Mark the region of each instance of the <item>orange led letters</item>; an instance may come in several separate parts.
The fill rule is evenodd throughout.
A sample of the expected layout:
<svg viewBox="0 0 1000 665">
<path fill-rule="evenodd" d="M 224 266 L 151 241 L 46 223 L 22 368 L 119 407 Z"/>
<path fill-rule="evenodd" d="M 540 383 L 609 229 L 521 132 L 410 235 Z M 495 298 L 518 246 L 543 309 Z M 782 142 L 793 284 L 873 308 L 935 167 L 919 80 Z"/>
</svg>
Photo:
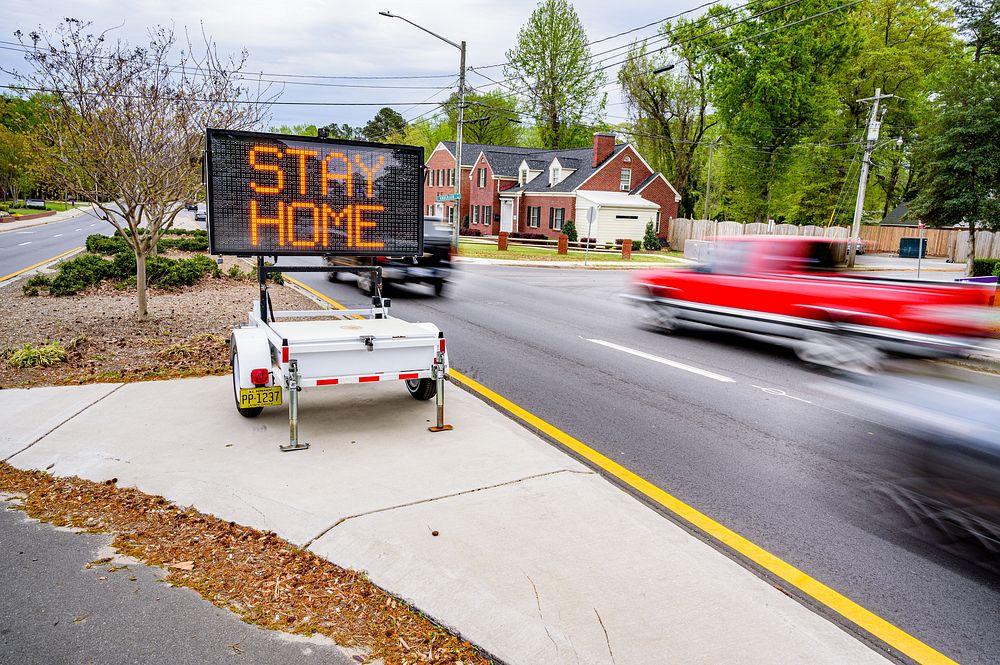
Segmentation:
<svg viewBox="0 0 1000 665">
<path fill-rule="evenodd" d="M 361 233 L 364 228 L 373 228 L 377 226 L 376 222 L 362 218 L 362 213 L 366 211 L 384 211 L 384 206 L 380 205 L 355 205 L 354 243 L 354 247 L 359 248 L 372 248 L 376 249 L 384 247 L 382 242 L 361 241 Z"/>
<path fill-rule="evenodd" d="M 286 150 L 286 154 L 290 155 L 294 155 L 298 157 L 299 175 L 299 193 L 304 196 L 307 192 L 306 184 L 307 182 L 307 176 L 306 161 L 307 157 L 314 157 L 318 156 L 318 152 L 314 150 L 308 150 L 302 149 L 290 148 Z"/>
<path fill-rule="evenodd" d="M 277 205 L 277 216 L 274 218 L 266 218 L 258 216 L 258 204 L 256 200 L 250 199 L 251 243 L 254 247 L 258 245 L 258 227 L 262 225 L 271 226 L 277 226 L 278 230 L 278 242 L 279 246 L 284 246 L 285 208 L 284 203 L 279 201 Z"/>
<path fill-rule="evenodd" d="M 346 183 L 346 193 L 348 197 L 353 196 L 353 183 L 352 166 L 350 161 L 343 153 L 337 152 L 332 152 L 324 158 L 322 162 L 321 187 L 323 196 L 327 196 L 328 192 L 329 180 L 334 179 L 344 180 Z M 338 158 L 344 162 L 346 169 L 345 173 L 329 172 L 329 163 L 332 158 Z"/>
<path fill-rule="evenodd" d="M 307 248 L 316 246 L 320 230 L 320 210 L 315 204 L 304 202 L 293 202 L 287 208 L 287 215 L 288 237 L 290 244 L 295 247 L 300 247 Z M 295 216 L 296 210 L 311 210 L 313 231 L 312 234 L 312 240 L 296 240 L 295 235 Z"/>
<path fill-rule="evenodd" d="M 375 165 L 370 170 L 366 168 L 361 158 L 361 156 L 356 154 L 355 157 L 355 161 L 362 170 L 366 173 L 367 187 L 367 197 L 370 198 L 373 196 L 373 177 L 376 171 L 384 165 L 385 157 L 380 155 Z"/>
<path fill-rule="evenodd" d="M 284 184 L 284 173 L 277 164 L 257 164 L 257 153 L 269 153 L 279 159 L 284 156 L 277 147 L 271 146 L 255 146 L 250 150 L 248 158 L 250 164 L 256 171 L 271 172 L 276 174 L 277 178 L 277 182 L 276 186 L 269 186 L 261 185 L 252 180 L 249 184 L 252 190 L 257 193 L 264 194 L 278 194 L 283 190 Z"/>
<path fill-rule="evenodd" d="M 285 173 L 278 160 L 289 158 L 296 160 L 298 171 L 297 195 L 311 199 L 306 201 L 276 201 L 276 217 L 260 216 L 261 202 L 252 197 L 249 202 L 251 245 L 260 246 L 261 227 L 277 227 L 277 247 L 289 246 L 303 249 L 334 246 L 350 249 L 382 249 L 384 242 L 361 239 L 366 232 L 379 226 L 377 221 L 371 218 L 371 213 L 385 211 L 384 205 L 350 203 L 338 211 L 323 201 L 319 201 L 315 191 L 309 197 L 307 171 L 310 159 L 319 160 L 319 152 L 315 150 L 287 147 L 283 151 L 276 146 L 253 145 L 248 154 L 248 163 L 258 173 L 274 174 L 275 184 L 262 184 L 252 179 L 248 186 L 257 195 L 289 195 L 284 191 Z M 365 178 L 367 199 L 372 199 L 375 176 L 378 170 L 384 167 L 386 159 L 383 154 L 371 161 L 372 167 L 368 167 L 360 154 L 352 154 L 345 152 L 330 152 L 320 160 L 320 187 L 323 198 L 331 195 L 330 181 L 343 181 L 347 202 L 354 197 L 354 171 L 359 168 Z M 311 215 L 311 238 L 296 238 L 297 214 L 300 218 L 306 212 Z M 343 197 L 337 192 L 333 192 L 335 200 Z M 262 164 L 259 160 L 265 157 L 271 158 Z M 265 204 L 268 211 L 271 204 Z"/>
</svg>

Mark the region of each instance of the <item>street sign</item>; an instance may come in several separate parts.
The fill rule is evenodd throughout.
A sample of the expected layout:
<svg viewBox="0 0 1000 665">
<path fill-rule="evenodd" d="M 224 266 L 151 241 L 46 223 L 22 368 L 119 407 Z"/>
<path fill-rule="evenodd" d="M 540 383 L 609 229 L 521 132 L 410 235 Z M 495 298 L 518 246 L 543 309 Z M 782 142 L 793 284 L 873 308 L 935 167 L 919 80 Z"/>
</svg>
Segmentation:
<svg viewBox="0 0 1000 665">
<path fill-rule="evenodd" d="M 245 255 L 422 255 L 423 222 L 422 148 L 416 147 L 262 133 L 207 129 L 208 229 L 211 253 Z"/>
<path fill-rule="evenodd" d="M 460 199 L 460 194 L 452 193 L 453 194 L 438 195 L 436 198 L 437 201 L 445 201 L 456 200 Z"/>
</svg>

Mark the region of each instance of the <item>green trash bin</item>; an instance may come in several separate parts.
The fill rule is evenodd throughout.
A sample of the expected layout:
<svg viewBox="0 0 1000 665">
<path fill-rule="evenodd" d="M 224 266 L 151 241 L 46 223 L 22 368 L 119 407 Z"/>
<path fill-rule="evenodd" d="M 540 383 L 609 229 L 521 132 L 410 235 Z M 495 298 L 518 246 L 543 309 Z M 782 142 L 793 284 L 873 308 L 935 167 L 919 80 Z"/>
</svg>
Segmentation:
<svg viewBox="0 0 1000 665">
<path fill-rule="evenodd" d="M 927 256 L 927 238 L 900 238 L 899 256 L 902 258 L 918 258 Z M 921 244 L 922 246 L 922 255 L 921 252 Z"/>
</svg>

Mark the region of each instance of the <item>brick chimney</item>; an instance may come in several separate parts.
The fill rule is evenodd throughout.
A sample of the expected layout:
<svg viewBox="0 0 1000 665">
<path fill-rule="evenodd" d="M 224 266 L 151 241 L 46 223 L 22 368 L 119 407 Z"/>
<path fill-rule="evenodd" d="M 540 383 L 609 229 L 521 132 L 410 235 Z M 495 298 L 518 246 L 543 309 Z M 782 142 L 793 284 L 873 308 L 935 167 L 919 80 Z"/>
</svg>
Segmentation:
<svg viewBox="0 0 1000 665">
<path fill-rule="evenodd" d="M 614 133 L 597 132 L 593 136 L 592 165 L 595 168 L 613 153 L 615 145 L 615 137 Z"/>
</svg>

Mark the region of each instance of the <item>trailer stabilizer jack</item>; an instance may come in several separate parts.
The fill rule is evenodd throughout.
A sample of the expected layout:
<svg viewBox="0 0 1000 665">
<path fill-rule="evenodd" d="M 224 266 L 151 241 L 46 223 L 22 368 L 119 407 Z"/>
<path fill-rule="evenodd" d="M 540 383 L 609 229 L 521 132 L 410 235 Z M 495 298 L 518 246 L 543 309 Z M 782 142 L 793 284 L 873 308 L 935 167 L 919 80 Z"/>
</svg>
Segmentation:
<svg viewBox="0 0 1000 665">
<path fill-rule="evenodd" d="M 289 410 L 289 443 L 285 445 L 280 445 L 279 448 L 283 452 L 308 449 L 310 444 L 298 441 L 298 408 L 299 376 L 297 360 L 292 359 L 289 364 L 289 369 L 287 383 Z"/>
<path fill-rule="evenodd" d="M 432 374 L 436 381 L 436 425 L 429 427 L 429 431 L 434 432 L 449 431 L 453 429 L 453 425 L 445 424 L 444 405 L 445 365 L 444 353 L 440 349 L 436 354 L 435 364 L 432 367 Z"/>
</svg>

